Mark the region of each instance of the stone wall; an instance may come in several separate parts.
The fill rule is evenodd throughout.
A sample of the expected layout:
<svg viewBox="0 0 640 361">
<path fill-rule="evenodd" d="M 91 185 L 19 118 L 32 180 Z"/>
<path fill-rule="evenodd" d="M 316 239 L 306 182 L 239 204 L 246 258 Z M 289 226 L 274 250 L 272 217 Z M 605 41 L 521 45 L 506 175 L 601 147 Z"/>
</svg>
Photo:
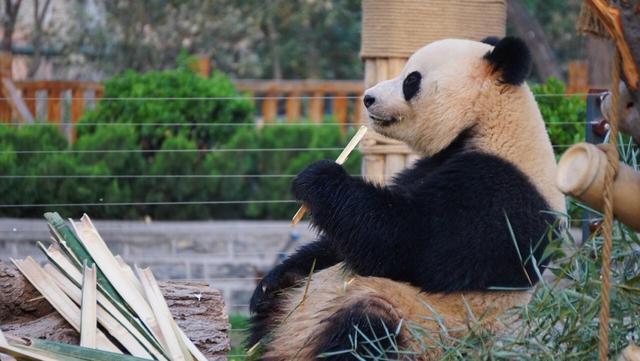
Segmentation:
<svg viewBox="0 0 640 361">
<path fill-rule="evenodd" d="M 280 258 L 313 239 L 314 235 L 308 228 L 308 224 L 302 222 L 293 229 L 287 221 L 196 221 L 174 222 L 104 221 L 95 220 L 94 224 L 114 254 L 121 254 L 128 263 L 151 267 L 158 279 L 177 279 L 205 280 L 223 292 L 228 312 L 248 313 L 248 302 L 255 285 L 257 273 L 266 271 Z M 32 257 L 44 261 L 43 253 L 36 246 L 37 241 L 48 242 L 49 236 L 46 221 L 42 219 L 0 219 L 0 259 Z"/>
</svg>

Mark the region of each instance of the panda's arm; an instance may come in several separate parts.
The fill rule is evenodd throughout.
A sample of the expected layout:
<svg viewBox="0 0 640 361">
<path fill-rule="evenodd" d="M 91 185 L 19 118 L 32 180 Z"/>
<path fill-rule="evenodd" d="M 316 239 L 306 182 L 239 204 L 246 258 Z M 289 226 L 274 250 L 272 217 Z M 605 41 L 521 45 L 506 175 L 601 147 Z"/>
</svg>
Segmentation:
<svg viewBox="0 0 640 361">
<path fill-rule="evenodd" d="M 402 272 L 402 261 L 412 257 L 412 252 L 422 253 L 419 249 L 410 249 L 409 244 L 417 242 L 403 242 L 402 238 L 412 234 L 420 225 L 415 218 L 416 211 L 408 198 L 386 187 L 379 187 L 348 175 L 342 167 L 330 161 L 320 161 L 313 164 L 297 176 L 293 183 L 294 196 L 306 204 L 310 211 L 313 225 L 325 234 L 333 247 L 345 258 L 345 263 L 359 273 L 365 275 L 375 275 L 392 277 L 396 272 Z"/>
<path fill-rule="evenodd" d="M 332 266 L 342 261 L 342 258 L 338 255 L 324 236 L 318 240 L 305 245 L 300 248 L 293 254 L 271 270 L 259 283 L 252 296 L 250 303 L 250 311 L 255 314 L 262 307 L 270 308 L 269 301 L 273 299 L 275 293 L 281 290 L 295 285 L 310 274 L 311 270 L 315 272 Z"/>
</svg>

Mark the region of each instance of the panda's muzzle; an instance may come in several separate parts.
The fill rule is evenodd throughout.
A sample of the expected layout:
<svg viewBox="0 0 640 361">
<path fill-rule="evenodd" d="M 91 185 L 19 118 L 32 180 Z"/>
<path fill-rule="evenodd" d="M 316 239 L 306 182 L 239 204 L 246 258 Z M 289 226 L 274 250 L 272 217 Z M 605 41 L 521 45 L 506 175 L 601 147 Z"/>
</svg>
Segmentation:
<svg viewBox="0 0 640 361">
<path fill-rule="evenodd" d="M 369 114 L 369 117 L 376 125 L 385 127 L 397 122 L 397 118 L 393 117 L 380 117 Z"/>
</svg>

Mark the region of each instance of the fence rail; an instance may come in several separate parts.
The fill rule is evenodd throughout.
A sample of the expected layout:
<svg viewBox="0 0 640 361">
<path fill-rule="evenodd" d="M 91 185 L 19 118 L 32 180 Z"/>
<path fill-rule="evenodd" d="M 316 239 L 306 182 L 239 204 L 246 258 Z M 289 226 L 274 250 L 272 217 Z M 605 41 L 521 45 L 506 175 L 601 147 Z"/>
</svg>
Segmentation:
<svg viewBox="0 0 640 361">
<path fill-rule="evenodd" d="M 302 117 L 306 117 L 315 122 L 321 122 L 324 115 L 332 115 L 345 129 L 347 123 L 359 123 L 362 109 L 359 99 L 364 90 L 364 83 L 359 80 L 333 80 L 329 81 L 321 80 L 237 80 L 233 82 L 239 90 L 248 94 L 253 98 L 262 97 L 260 111 L 264 122 L 272 122 L 282 113 L 288 122 L 293 122 Z"/>
<path fill-rule="evenodd" d="M 321 122 L 324 116 L 333 116 L 344 130 L 350 123 L 360 123 L 361 109 L 359 98 L 365 89 L 361 80 L 234 80 L 235 86 L 250 99 L 257 107 L 260 119 L 266 123 L 275 122 L 280 116 L 291 124 L 301 118 L 307 118 L 316 123 Z M 21 81 L 14 83 L 32 117 L 62 126 L 76 123 L 84 113 L 88 101 L 103 99 L 103 85 L 97 82 L 49 80 L 45 81 Z M 18 118 L 8 98 L 1 98 L 0 103 L 0 122 L 8 123 Z M 75 128 L 71 126 L 70 135 L 73 140 Z M 120 99 L 104 99 L 109 101 Z"/>
</svg>

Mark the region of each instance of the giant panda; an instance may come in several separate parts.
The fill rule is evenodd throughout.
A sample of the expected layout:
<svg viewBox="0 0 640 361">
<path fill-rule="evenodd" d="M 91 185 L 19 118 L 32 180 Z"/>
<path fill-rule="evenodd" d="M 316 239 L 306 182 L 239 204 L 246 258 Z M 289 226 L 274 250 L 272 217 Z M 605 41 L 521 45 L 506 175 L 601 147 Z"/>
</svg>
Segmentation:
<svg viewBox="0 0 640 361">
<path fill-rule="evenodd" d="M 532 65 L 529 50 L 520 39 L 510 37 L 480 41 L 449 39 L 432 42 L 411 56 L 400 75 L 366 90 L 363 98 L 372 130 L 406 143 L 423 158 L 398 175 L 389 186 L 378 186 L 350 175 L 333 161 L 319 161 L 306 168 L 292 182 L 293 195 L 311 211 L 311 223 L 319 232 L 318 240 L 303 247 L 267 274 L 258 285 L 251 300 L 252 324 L 247 344 L 260 346 L 260 360 L 352 360 L 375 359 L 373 352 L 392 359 L 432 359 L 439 354 L 432 341 L 444 328 L 449 335 L 462 334 L 473 323 L 491 332 L 501 330 L 502 322 L 497 318 L 504 310 L 527 303 L 546 263 L 542 256 L 558 217 L 566 211 L 564 197 L 554 185 L 556 165 L 553 150 L 535 100 L 525 81 Z M 366 344 L 374 339 L 378 345 Z"/>
</svg>

